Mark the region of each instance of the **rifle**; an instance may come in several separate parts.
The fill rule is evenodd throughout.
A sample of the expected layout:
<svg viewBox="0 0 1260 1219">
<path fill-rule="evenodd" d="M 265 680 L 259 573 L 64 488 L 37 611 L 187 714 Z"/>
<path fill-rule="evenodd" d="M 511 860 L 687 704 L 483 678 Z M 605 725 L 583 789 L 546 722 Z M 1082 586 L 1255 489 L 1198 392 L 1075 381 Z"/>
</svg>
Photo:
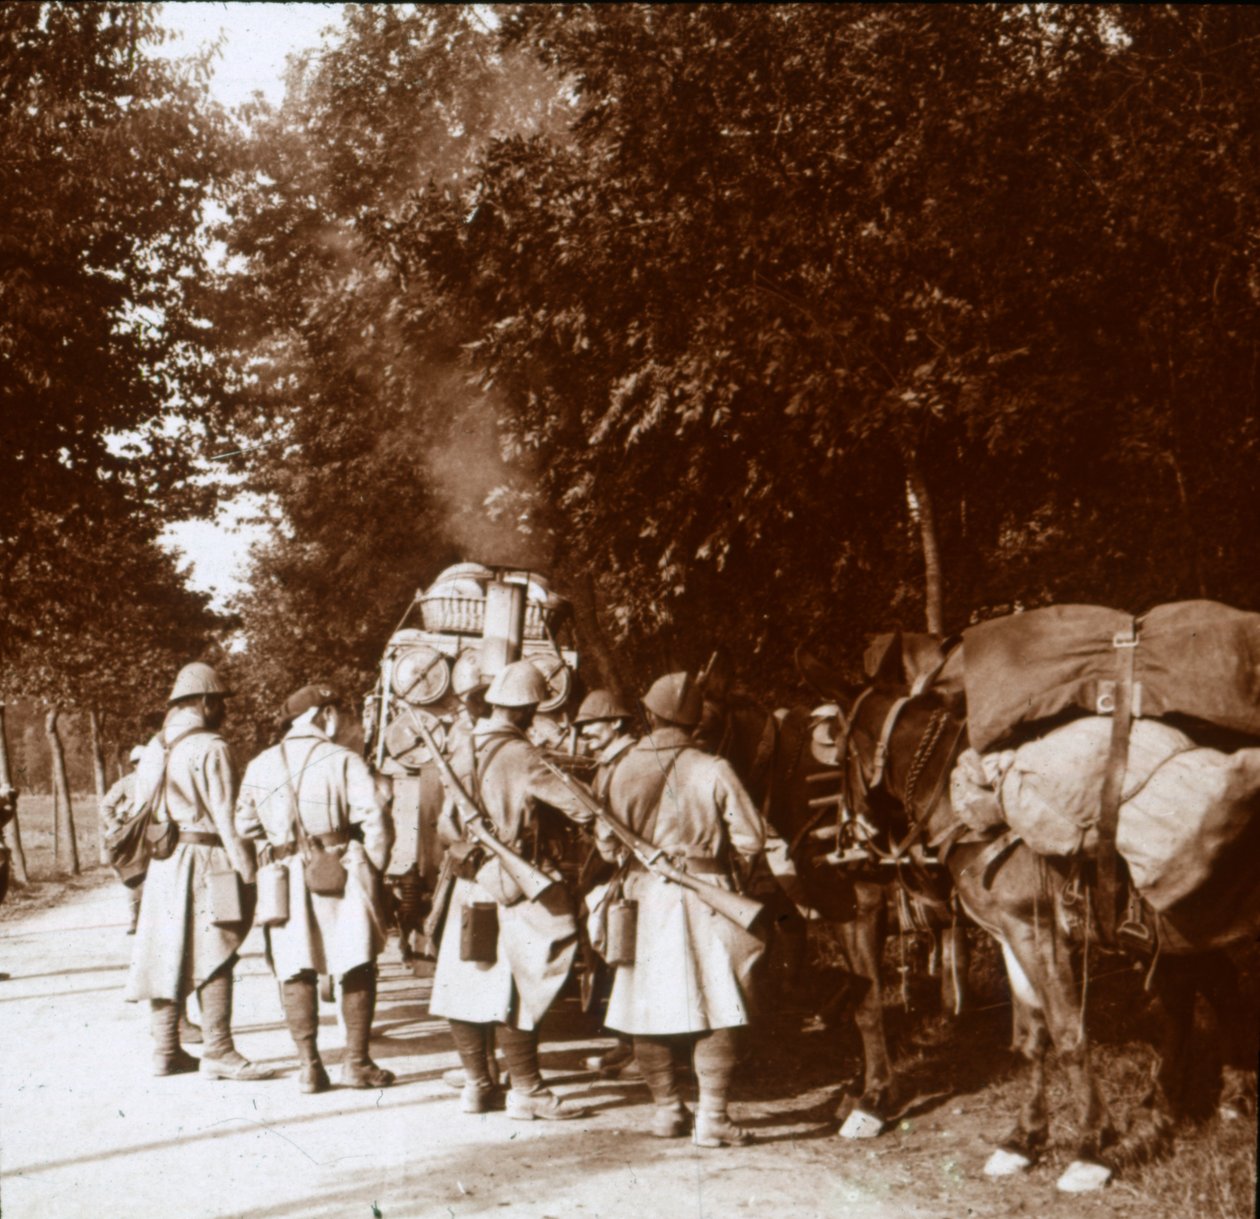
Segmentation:
<svg viewBox="0 0 1260 1219">
<path fill-rule="evenodd" d="M 544 757 L 541 762 L 554 776 L 561 780 L 595 818 L 607 827 L 622 844 L 627 847 L 644 868 L 666 881 L 689 890 L 712 909 L 748 931 L 763 911 L 762 903 L 687 873 L 671 862 L 665 851 L 637 834 L 614 816 L 590 794 L 572 782 L 565 773 Z"/>
<path fill-rule="evenodd" d="M 492 831 L 487 816 L 466 792 L 422 719 L 413 714 L 412 719 L 422 736 L 437 766 L 440 779 L 445 789 L 457 806 L 466 830 L 477 843 L 497 857 L 503 870 L 529 900 L 535 900 L 557 882 L 498 839 Z"/>
</svg>

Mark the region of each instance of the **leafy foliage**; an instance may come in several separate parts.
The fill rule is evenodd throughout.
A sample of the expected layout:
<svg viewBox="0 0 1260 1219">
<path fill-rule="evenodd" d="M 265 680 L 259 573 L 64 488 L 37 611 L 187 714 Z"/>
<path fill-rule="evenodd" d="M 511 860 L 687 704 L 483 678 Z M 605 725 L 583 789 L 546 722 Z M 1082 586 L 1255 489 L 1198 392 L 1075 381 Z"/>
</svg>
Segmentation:
<svg viewBox="0 0 1260 1219">
<path fill-rule="evenodd" d="M 493 416 L 508 496 L 559 583 L 585 606 L 586 645 L 615 640 L 623 674 L 637 682 L 664 665 L 701 664 L 715 643 L 742 644 L 741 671 L 770 691 L 783 691 L 793 645 L 821 631 L 850 659 L 863 632 L 919 624 L 936 600 L 922 564 L 940 557 L 945 627 L 1019 604 L 1078 599 L 1133 607 L 1199 594 L 1250 605 L 1260 592 L 1249 511 L 1256 465 L 1257 146 L 1256 43 L 1242 9 L 1206 7 L 577 5 L 500 7 L 494 37 L 465 10 L 352 10 L 342 40 L 295 81 L 282 114 L 258 118 L 256 176 L 242 182 L 234 244 L 259 287 L 238 333 L 259 378 L 237 402 L 245 429 L 278 417 L 290 446 L 281 472 L 257 461 L 249 479 L 275 496 L 294 533 L 259 565 L 295 596 L 340 564 L 351 601 L 325 617 L 331 636 L 356 640 L 338 659 L 365 665 L 411 583 L 463 548 L 432 453 L 448 453 L 452 422 Z M 352 539 L 342 510 L 365 485 L 381 491 L 351 514 L 382 532 Z M 399 543 L 398 518 L 413 526 L 414 548 Z"/>
<path fill-rule="evenodd" d="M 165 38 L 152 4 L 6 5 L 0 12 L 0 428 L 0 690 L 75 703 L 130 717 L 153 705 L 152 683 L 166 683 L 173 663 L 201 650 L 215 622 L 155 540 L 164 521 L 210 502 L 194 480 L 194 452 L 185 441 L 215 384 L 202 317 L 196 309 L 194 284 L 206 274 L 201 211 L 224 167 L 223 122 L 204 97 L 205 63 L 170 64 L 150 53 Z"/>
</svg>

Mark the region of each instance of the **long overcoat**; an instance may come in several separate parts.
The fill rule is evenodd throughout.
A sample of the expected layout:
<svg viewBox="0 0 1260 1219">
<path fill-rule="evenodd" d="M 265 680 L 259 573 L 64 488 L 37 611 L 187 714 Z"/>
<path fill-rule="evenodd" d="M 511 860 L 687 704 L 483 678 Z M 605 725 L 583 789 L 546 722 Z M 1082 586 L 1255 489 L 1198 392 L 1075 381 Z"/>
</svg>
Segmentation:
<svg viewBox="0 0 1260 1219">
<path fill-rule="evenodd" d="M 573 964 L 577 943 L 577 927 L 572 899 L 559 883 L 536 899 L 505 900 L 512 895 L 496 861 L 485 864 L 474 878 L 456 879 L 439 947 L 430 1008 L 432 1014 L 475 1023 L 503 1022 L 525 1030 L 536 1028 L 562 987 Z M 451 763 L 466 792 L 481 803 L 499 840 L 521 853 L 536 822 L 538 803 L 547 804 L 579 823 L 589 823 L 590 815 L 565 786 L 541 765 L 537 748 L 512 726 L 483 720 L 477 724 L 466 747 L 456 752 Z M 464 908 L 474 902 L 496 902 L 498 923 L 495 963 L 483 964 L 460 959 L 461 920 Z"/>
<path fill-rule="evenodd" d="M 714 911 L 692 892 L 633 865 L 624 882 L 625 896 L 638 903 L 634 964 L 617 966 L 605 1022 L 611 1028 L 628 1034 L 673 1035 L 748 1024 L 752 972 L 765 947 L 763 939 Z M 612 776 L 609 792 L 610 811 L 617 819 L 665 851 L 679 867 L 723 888 L 732 889 L 731 853 L 751 862 L 763 851 L 766 828 L 728 762 L 695 749 L 683 730 L 664 726 L 641 739 L 625 754 Z"/>
<path fill-rule="evenodd" d="M 180 999 L 232 959 L 251 926 L 255 864 L 252 847 L 239 838 L 232 823 L 236 780 L 227 744 L 219 734 L 206 730 L 175 740 L 190 729 L 205 729 L 200 714 L 190 708 L 176 708 L 168 716 L 164 729 L 149 742 L 137 767 L 136 788 L 140 802 L 155 797 L 159 817 L 172 819 L 184 830 L 218 835 L 222 845 L 179 844 L 166 860 L 150 860 L 125 993 L 127 1001 Z M 208 877 L 213 873 L 235 870 L 245 885 L 241 894 L 245 917 L 239 922 L 222 926 L 211 921 Z M 164 743 L 174 743 L 164 768 Z"/>
<path fill-rule="evenodd" d="M 235 825 L 241 837 L 284 849 L 296 843 L 295 804 L 308 837 L 341 831 L 354 835 L 347 845 L 330 847 L 348 872 L 343 895 L 316 894 L 307 889 L 300 850 L 278 862 L 288 873 L 289 917 L 286 923 L 265 927 L 268 958 L 277 977 L 284 980 L 308 970 L 340 977 L 355 968 L 373 961 L 385 945 L 386 919 L 382 904 L 379 873 L 387 863 L 392 837 L 392 823 L 378 796 L 374 779 L 363 758 L 333 741 L 312 724 L 293 726 L 281 743 L 260 753 L 246 768 L 236 806 Z"/>
</svg>

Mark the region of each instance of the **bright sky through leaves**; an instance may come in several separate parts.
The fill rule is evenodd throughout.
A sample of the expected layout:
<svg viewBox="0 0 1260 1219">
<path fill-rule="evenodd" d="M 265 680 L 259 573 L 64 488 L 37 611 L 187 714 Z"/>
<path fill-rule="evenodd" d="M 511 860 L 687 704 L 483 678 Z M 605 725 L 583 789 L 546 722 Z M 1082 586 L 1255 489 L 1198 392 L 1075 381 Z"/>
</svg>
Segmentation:
<svg viewBox="0 0 1260 1219">
<path fill-rule="evenodd" d="M 340 23 L 340 4 L 220 2 L 212 3 L 166 3 L 161 13 L 165 25 L 180 36 L 164 46 L 163 52 L 176 58 L 194 54 L 223 35 L 223 43 L 214 61 L 210 92 L 215 99 L 227 107 L 239 106 L 259 90 L 273 106 L 283 101 L 286 56 L 318 45 L 323 28 Z M 250 545 L 266 536 L 266 527 L 240 523 L 255 505 L 242 502 L 230 503 L 214 521 L 198 520 L 173 523 L 164 532 L 165 540 L 192 566 L 190 585 L 214 593 L 214 604 L 219 608 L 242 587 L 240 571 Z"/>
</svg>

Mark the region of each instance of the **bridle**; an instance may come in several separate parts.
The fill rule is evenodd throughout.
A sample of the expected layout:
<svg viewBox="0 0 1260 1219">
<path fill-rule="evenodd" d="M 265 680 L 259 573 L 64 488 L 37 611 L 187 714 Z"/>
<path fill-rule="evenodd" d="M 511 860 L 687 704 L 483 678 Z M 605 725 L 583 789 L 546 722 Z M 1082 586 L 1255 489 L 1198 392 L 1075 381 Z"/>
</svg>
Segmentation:
<svg viewBox="0 0 1260 1219">
<path fill-rule="evenodd" d="M 905 709 L 927 683 L 920 678 L 907 694 L 896 697 L 885 713 L 868 773 L 854 742 L 853 735 L 860 711 L 868 698 L 876 691 L 870 685 L 859 694 L 844 722 L 844 730 L 838 757 L 841 763 L 841 799 L 838 804 L 837 845 L 846 822 L 860 832 L 863 840 L 860 846 L 876 861 L 900 865 L 911 847 L 925 831 L 926 819 L 915 818 L 912 802 L 915 786 L 932 752 L 936 748 L 949 717 L 942 708 L 934 712 L 927 731 L 918 746 L 907 774 L 906 788 L 899 800 L 910 824 L 905 836 L 885 850 L 878 842 L 879 831 L 859 810 L 854 796 L 859 795 L 868 808 L 871 795 L 885 786 L 891 739 Z"/>
</svg>

